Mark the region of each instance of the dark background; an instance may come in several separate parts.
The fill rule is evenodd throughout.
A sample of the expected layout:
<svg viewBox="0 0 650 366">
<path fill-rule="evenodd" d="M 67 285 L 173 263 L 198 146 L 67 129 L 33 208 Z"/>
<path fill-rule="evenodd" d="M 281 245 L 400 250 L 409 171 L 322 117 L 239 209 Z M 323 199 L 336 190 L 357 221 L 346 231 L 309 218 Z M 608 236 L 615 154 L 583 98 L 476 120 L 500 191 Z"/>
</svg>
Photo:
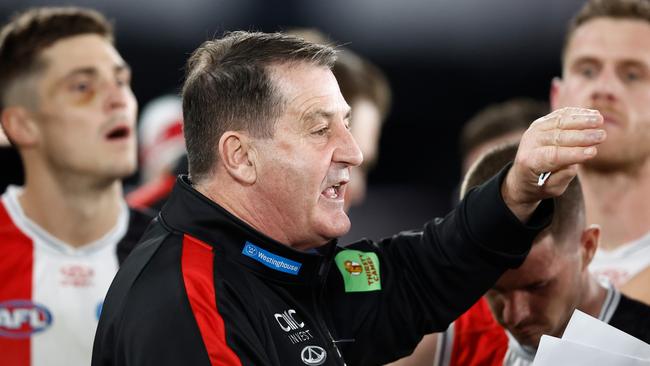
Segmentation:
<svg viewBox="0 0 650 366">
<path fill-rule="evenodd" d="M 354 0 L 285 1 L 241 0 L 234 1 L 204 0 L 7 1 L 0 3 L 0 18 L 4 21 L 17 10 L 36 5 L 74 5 L 94 7 L 115 21 L 118 48 L 133 70 L 133 88 L 141 107 L 160 94 L 178 91 L 183 78 L 183 65 L 189 54 L 203 41 L 231 29 L 277 31 L 293 27 L 314 27 L 374 62 L 386 72 L 394 93 L 392 110 L 383 132 L 378 165 L 369 178 L 370 185 L 366 204 L 352 210 L 353 229 L 346 239 L 366 235 L 375 238 L 406 228 L 419 226 L 430 216 L 443 214 L 451 207 L 452 193 L 459 179 L 457 136 L 464 122 L 485 105 L 521 95 L 547 100 L 550 79 L 560 73 L 559 59 L 566 24 L 583 2 L 576 0 Z"/>
</svg>

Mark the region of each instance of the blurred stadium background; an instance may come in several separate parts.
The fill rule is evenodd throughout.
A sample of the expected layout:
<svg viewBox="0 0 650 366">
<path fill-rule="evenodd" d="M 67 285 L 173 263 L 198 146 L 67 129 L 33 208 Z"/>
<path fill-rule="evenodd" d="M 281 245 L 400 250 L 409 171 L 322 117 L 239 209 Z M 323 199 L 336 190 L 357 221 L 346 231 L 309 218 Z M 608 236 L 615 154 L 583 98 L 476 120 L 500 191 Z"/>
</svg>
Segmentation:
<svg viewBox="0 0 650 366">
<path fill-rule="evenodd" d="M 115 21 L 118 48 L 133 70 L 133 87 L 141 107 L 157 95 L 178 91 L 183 78 L 183 65 L 188 55 L 203 41 L 231 30 L 279 31 L 294 27 L 314 27 L 374 62 L 386 72 L 393 90 L 393 107 L 382 135 L 378 165 L 369 177 L 369 190 L 365 204 L 352 210 L 353 229 L 345 239 L 353 239 L 365 235 L 374 238 L 419 225 L 434 215 L 442 215 L 451 207 L 454 191 L 459 179 L 458 134 L 463 123 L 482 107 L 518 95 L 546 99 L 551 78 L 559 74 L 559 61 L 564 32 L 568 19 L 581 5 L 581 0 L 398 0 L 332 0 L 320 1 L 298 0 L 275 1 L 255 0 L 113 0 L 65 1 L 1 0 L 0 17 L 4 22 L 16 11 L 30 6 L 49 5 L 77 5 L 95 8 Z"/>
</svg>

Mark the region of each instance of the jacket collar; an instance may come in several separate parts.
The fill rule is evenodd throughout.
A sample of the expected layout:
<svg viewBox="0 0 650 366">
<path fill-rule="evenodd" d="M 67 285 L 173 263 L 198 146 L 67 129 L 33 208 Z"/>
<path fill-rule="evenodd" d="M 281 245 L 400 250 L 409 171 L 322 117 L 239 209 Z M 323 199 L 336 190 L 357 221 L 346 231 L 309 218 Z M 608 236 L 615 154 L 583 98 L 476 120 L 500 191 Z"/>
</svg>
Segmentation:
<svg viewBox="0 0 650 366">
<path fill-rule="evenodd" d="M 185 234 L 200 240 L 213 247 L 216 256 L 222 255 L 231 260 L 239 263 L 261 275 L 282 282 L 310 282 L 325 276 L 336 248 L 335 240 L 315 250 L 307 252 L 296 250 L 259 232 L 193 188 L 188 176 L 179 176 L 171 194 L 160 214 L 160 221 L 173 231 Z"/>
</svg>

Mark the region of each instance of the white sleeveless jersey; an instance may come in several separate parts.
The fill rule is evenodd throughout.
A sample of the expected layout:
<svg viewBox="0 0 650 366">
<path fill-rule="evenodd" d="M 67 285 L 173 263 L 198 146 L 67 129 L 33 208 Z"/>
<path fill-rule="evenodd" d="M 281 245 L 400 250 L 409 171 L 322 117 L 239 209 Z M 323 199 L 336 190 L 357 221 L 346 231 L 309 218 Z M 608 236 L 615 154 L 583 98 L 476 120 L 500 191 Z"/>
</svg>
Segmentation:
<svg viewBox="0 0 650 366">
<path fill-rule="evenodd" d="M 641 272 L 650 267 L 650 232 L 639 239 L 621 246 L 613 250 L 598 249 L 589 267 L 590 271 L 596 275 L 608 278 L 618 289 Z"/>
<path fill-rule="evenodd" d="M 0 212 L 0 366 L 86 366 L 90 364 L 94 334 L 97 326 L 102 303 L 109 286 L 118 268 L 116 249 L 117 244 L 127 231 L 129 216 L 128 207 L 124 204 L 117 225 L 101 239 L 78 248 L 73 247 L 54 237 L 26 217 L 18 201 L 21 188 L 9 187 L 3 196 Z"/>
</svg>

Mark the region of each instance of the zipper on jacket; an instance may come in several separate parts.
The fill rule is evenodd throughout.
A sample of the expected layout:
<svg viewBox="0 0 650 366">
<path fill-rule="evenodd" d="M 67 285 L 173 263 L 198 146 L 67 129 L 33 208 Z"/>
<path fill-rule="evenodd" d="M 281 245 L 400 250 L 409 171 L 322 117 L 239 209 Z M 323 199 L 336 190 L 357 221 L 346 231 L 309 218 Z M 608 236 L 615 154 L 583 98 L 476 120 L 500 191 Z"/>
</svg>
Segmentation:
<svg viewBox="0 0 650 366">
<path fill-rule="evenodd" d="M 314 302 L 314 306 L 316 310 L 316 318 L 318 322 L 319 327 L 326 333 L 327 339 L 329 343 L 330 353 L 335 354 L 339 364 L 346 366 L 346 364 L 343 358 L 342 354 L 337 346 L 335 341 L 330 332 L 328 326 L 324 320 L 320 306 L 318 301 L 317 290 L 313 288 L 312 293 L 312 301 Z"/>
<path fill-rule="evenodd" d="M 329 330 L 329 328 L 323 317 L 320 299 L 321 301 L 326 276 L 329 268 L 328 259 L 321 262 L 317 277 L 316 284 L 318 286 L 312 287 L 312 299 L 316 313 L 316 317 L 319 327 L 323 330 L 327 337 L 327 341 L 329 342 L 330 353 L 334 354 L 338 361 L 339 365 L 347 366 L 337 345 Z"/>
</svg>

